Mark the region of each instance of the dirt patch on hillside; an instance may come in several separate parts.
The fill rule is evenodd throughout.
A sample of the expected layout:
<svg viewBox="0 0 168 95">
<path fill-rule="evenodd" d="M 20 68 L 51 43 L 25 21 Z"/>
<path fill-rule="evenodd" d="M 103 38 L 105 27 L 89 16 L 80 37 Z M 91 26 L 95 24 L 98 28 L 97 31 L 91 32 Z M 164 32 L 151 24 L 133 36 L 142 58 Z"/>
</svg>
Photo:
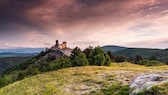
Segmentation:
<svg viewBox="0 0 168 95">
<path fill-rule="evenodd" d="M 68 93 L 72 93 L 76 95 L 88 94 L 92 91 L 99 91 L 101 88 L 110 86 L 112 83 L 117 82 L 122 82 L 123 85 L 129 85 L 132 80 L 136 77 L 141 74 L 140 72 L 126 71 L 106 71 L 108 72 L 100 73 L 95 73 L 91 76 L 93 77 L 89 77 L 85 79 L 82 79 L 82 81 L 72 84 L 69 85 L 65 87 L 65 91 Z"/>
</svg>

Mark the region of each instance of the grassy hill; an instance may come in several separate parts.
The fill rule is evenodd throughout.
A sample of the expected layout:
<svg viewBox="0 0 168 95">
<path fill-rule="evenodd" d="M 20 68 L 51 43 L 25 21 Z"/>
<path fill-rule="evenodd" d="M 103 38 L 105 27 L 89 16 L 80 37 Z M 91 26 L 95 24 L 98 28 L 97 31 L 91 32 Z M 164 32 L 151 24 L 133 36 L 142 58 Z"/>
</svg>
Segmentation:
<svg viewBox="0 0 168 95">
<path fill-rule="evenodd" d="M 24 80 L 18 81 L 14 83 L 0 89 L 0 95 L 83 95 L 104 95 L 129 95 L 125 93 L 129 92 L 128 91 L 128 84 L 136 77 L 140 74 L 142 73 L 149 72 L 157 72 L 166 71 L 168 70 L 168 66 L 167 65 L 163 66 L 155 66 L 149 67 L 143 66 L 127 63 L 121 63 L 117 64 L 113 62 L 111 66 L 91 66 L 77 67 L 73 67 L 45 73 L 40 74 L 32 77 L 26 78 Z"/>
</svg>

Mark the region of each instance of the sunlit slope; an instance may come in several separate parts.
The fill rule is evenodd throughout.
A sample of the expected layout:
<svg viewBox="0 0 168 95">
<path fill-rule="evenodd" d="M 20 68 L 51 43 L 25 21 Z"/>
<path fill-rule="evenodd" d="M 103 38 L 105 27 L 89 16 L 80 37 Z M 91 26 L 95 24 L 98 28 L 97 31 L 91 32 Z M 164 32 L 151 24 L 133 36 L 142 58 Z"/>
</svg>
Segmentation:
<svg viewBox="0 0 168 95">
<path fill-rule="evenodd" d="M 98 91 L 102 88 L 107 87 L 113 83 L 116 82 L 122 82 L 122 85 L 127 85 L 137 76 L 142 73 L 147 72 L 153 72 L 164 71 L 168 70 L 168 66 L 164 66 L 148 67 L 127 63 L 118 63 L 120 64 L 113 63 L 113 65 L 108 67 L 102 66 L 94 66 L 76 67 L 68 68 L 46 73 L 41 74 L 16 82 L 5 87 L 0 89 L 0 95 L 74 95 L 87 94 L 94 91 Z"/>
</svg>

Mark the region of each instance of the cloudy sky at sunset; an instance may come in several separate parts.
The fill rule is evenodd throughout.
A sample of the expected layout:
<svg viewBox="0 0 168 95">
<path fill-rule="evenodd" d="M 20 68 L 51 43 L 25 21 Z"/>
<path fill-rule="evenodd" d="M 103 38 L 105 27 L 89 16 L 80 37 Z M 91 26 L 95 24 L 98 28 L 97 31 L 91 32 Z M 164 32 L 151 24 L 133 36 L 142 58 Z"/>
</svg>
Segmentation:
<svg viewBox="0 0 168 95">
<path fill-rule="evenodd" d="M 0 48 L 6 48 L 29 47 L 49 47 L 54 44 L 55 40 L 58 39 L 62 42 L 63 41 L 67 41 L 69 47 L 73 47 L 78 46 L 82 48 L 92 45 L 90 46 L 116 45 L 132 47 L 138 47 L 161 48 L 168 48 L 168 0 L 0 0 Z"/>
</svg>

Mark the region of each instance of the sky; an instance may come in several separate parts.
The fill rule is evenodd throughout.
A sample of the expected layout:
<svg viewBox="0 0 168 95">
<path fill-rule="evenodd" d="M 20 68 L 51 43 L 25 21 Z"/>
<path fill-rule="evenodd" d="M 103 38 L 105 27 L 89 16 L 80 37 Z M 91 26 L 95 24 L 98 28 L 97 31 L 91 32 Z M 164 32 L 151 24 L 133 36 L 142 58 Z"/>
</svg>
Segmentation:
<svg viewBox="0 0 168 95">
<path fill-rule="evenodd" d="M 77 46 L 83 48 L 90 46 L 118 45 L 121 46 L 145 48 L 168 48 L 168 0 L 0 0 L 0 48 L 30 48 L 45 47 L 49 47 L 55 44 L 55 40 L 57 39 L 61 42 L 63 41 L 67 41 L 69 47 L 73 48 Z"/>
</svg>

